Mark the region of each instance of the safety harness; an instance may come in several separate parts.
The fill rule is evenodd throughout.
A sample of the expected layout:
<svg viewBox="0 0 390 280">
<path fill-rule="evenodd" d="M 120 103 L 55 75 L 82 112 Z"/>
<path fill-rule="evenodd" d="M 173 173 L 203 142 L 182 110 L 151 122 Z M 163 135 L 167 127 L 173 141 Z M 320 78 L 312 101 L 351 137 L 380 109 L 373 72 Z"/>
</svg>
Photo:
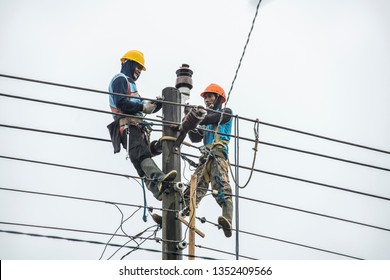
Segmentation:
<svg viewBox="0 0 390 280">
<path fill-rule="evenodd" d="M 223 191 L 223 184 L 221 180 L 219 168 L 219 158 L 223 158 L 224 160 L 228 160 L 227 149 L 230 140 L 224 140 L 220 139 L 220 135 L 221 134 L 217 133 L 218 126 L 214 126 L 214 142 L 206 146 L 201 147 L 200 150 L 202 154 L 200 158 L 200 162 L 205 164 L 206 171 L 203 175 L 205 180 L 209 183 L 211 181 L 210 178 L 212 163 L 213 162 L 215 163 L 216 174 L 215 178 L 216 182 L 219 186 L 218 195 L 219 200 L 222 204 L 226 203 L 225 195 Z M 214 161 L 210 161 L 211 156 L 214 160 Z"/>
</svg>

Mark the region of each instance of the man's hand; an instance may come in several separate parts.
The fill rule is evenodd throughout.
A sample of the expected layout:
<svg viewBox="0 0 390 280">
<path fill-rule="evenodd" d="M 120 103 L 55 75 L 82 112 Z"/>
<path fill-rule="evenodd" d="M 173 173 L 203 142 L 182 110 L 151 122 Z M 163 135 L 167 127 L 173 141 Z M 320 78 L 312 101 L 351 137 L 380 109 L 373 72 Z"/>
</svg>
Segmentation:
<svg viewBox="0 0 390 280">
<path fill-rule="evenodd" d="M 143 104 L 143 108 L 142 112 L 146 114 L 150 114 L 155 110 L 157 105 L 154 103 L 150 101 L 148 101 Z"/>
</svg>

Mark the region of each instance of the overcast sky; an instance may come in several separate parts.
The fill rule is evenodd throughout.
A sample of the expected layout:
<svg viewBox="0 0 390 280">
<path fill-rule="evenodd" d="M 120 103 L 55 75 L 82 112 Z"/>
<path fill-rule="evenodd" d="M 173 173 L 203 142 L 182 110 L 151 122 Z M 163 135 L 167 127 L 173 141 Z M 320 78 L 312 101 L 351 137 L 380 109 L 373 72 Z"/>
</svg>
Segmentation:
<svg viewBox="0 0 390 280">
<path fill-rule="evenodd" d="M 155 98 L 166 87 L 175 85 L 176 71 L 182 63 L 188 63 L 194 72 L 190 104 L 204 104 L 199 94 L 209 83 L 217 83 L 229 90 L 250 29 L 258 1 L 254 0 L 142 1 L 98 1 L 0 0 L 0 74 L 11 75 L 101 90 L 106 90 L 111 79 L 120 69 L 120 57 L 131 48 L 141 50 L 145 55 L 147 69 L 136 82 L 142 97 Z M 390 2 L 385 0 L 263 0 L 249 43 L 228 104 L 235 115 L 380 149 L 390 152 L 390 31 Z M 356 165 L 260 144 L 255 169 L 262 170 L 377 196 L 373 197 L 258 172 L 254 173 L 248 186 L 240 191 L 241 196 L 374 226 L 370 227 L 243 199 L 239 202 L 240 226 L 239 247 L 241 255 L 258 259 L 346 259 L 350 256 L 365 259 L 390 259 L 390 171 Z M 114 233 L 121 223 L 121 210 L 125 219 L 134 214 L 135 207 L 18 192 L 4 189 L 22 190 L 138 205 L 143 205 L 142 189 L 137 182 L 123 177 L 6 159 L 12 157 L 131 175 L 138 175 L 124 153 L 114 155 L 111 143 L 60 136 L 3 127 L 0 131 L 0 230 L 108 242 L 110 235 L 31 227 L 31 225 L 107 233 Z M 18 126 L 108 139 L 107 124 L 112 120 L 111 115 L 26 101 L 0 96 L 0 124 Z M 0 259 L 119 259 L 131 250 L 109 247 L 103 254 L 104 246 L 93 244 L 0 232 Z M 260 141 L 290 147 L 390 169 L 390 154 L 363 149 L 261 125 Z M 0 93 L 52 101 L 108 111 L 108 95 L 67 89 L 0 77 Z M 197 237 L 196 243 L 203 247 L 235 253 L 235 237 L 228 239 L 215 226 L 198 222 L 197 226 L 206 234 L 206 238 Z M 126 234 L 133 236 L 154 225 L 150 217 L 144 223 L 141 209 L 122 225 Z M 213 198 L 207 195 L 197 210 L 197 215 L 215 223 L 221 212 Z M 253 156 L 253 143 L 240 140 L 240 165 L 250 167 Z M 125 259 L 161 259 L 161 253 L 139 250 L 128 255 Z M 235 259 L 234 255 L 198 248 L 196 255 L 220 259 Z M 242 137 L 254 139 L 253 123 L 240 120 L 239 130 Z M 161 244 L 149 239 L 140 248 L 161 250 Z M 148 191 L 147 198 L 149 206 L 162 207 Z M 240 170 L 240 183 L 245 183 L 250 174 L 247 170 Z M 115 237 L 111 242 L 115 244 L 125 244 L 127 237 Z M 191 171 L 183 164 L 183 180 L 190 178 Z M 234 162 L 234 145 L 232 141 L 230 160 Z M 187 153 L 197 154 L 197 150 L 184 148 Z M 158 139 L 162 134 L 154 132 L 153 138 Z M 155 160 L 161 167 L 161 156 Z M 9 223 L 25 224 L 30 226 L 10 225 Z"/>
</svg>

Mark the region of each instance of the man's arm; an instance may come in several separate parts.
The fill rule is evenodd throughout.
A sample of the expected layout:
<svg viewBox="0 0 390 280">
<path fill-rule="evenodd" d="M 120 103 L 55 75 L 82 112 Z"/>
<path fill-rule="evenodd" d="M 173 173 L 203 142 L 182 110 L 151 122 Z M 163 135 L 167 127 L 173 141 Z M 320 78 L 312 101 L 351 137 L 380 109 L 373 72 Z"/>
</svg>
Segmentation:
<svg viewBox="0 0 390 280">
<path fill-rule="evenodd" d="M 216 125 L 218 124 L 221 118 L 221 113 L 217 112 L 209 112 L 205 117 L 200 123 L 200 125 L 207 125 L 211 124 Z M 225 114 L 223 114 L 221 124 L 227 123 L 231 118 L 232 111 L 230 108 L 226 108 L 221 111 Z"/>
<path fill-rule="evenodd" d="M 128 114 L 134 114 L 138 112 L 143 110 L 143 104 L 141 103 L 130 101 L 128 97 L 125 96 L 113 95 L 113 99 L 118 109 L 120 109 L 123 113 Z M 122 77 L 118 77 L 112 84 L 113 92 L 117 93 L 126 94 L 128 90 L 128 86 L 126 78 Z"/>
</svg>

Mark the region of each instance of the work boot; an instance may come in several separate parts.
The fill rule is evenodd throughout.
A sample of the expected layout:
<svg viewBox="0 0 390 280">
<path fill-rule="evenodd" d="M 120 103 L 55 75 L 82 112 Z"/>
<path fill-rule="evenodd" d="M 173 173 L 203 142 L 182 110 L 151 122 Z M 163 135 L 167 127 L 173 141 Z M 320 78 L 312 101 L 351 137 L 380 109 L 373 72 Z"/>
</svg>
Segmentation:
<svg viewBox="0 0 390 280">
<path fill-rule="evenodd" d="M 143 171 L 148 179 L 146 182 L 147 188 L 152 192 L 154 197 L 160 201 L 162 200 L 162 188 L 163 182 L 167 182 L 172 181 L 176 178 L 177 172 L 176 170 L 173 170 L 166 174 L 165 175 L 151 158 L 146 158 L 140 164 Z"/>
<path fill-rule="evenodd" d="M 219 216 L 218 219 L 218 223 L 222 228 L 226 237 L 231 237 L 232 235 L 232 221 L 233 205 L 232 201 L 228 200 L 222 206 L 222 216 Z"/>
<path fill-rule="evenodd" d="M 162 199 L 162 194 L 164 190 L 167 185 L 166 184 L 173 181 L 176 177 L 177 176 L 177 172 L 176 170 L 172 170 L 166 174 L 158 179 L 159 180 L 158 183 L 157 187 L 159 191 L 159 196 L 156 198 L 161 201 Z"/>
<path fill-rule="evenodd" d="M 154 222 L 160 226 L 161 228 L 162 226 L 162 216 L 159 215 L 155 213 L 152 213 L 151 216 Z"/>
</svg>

